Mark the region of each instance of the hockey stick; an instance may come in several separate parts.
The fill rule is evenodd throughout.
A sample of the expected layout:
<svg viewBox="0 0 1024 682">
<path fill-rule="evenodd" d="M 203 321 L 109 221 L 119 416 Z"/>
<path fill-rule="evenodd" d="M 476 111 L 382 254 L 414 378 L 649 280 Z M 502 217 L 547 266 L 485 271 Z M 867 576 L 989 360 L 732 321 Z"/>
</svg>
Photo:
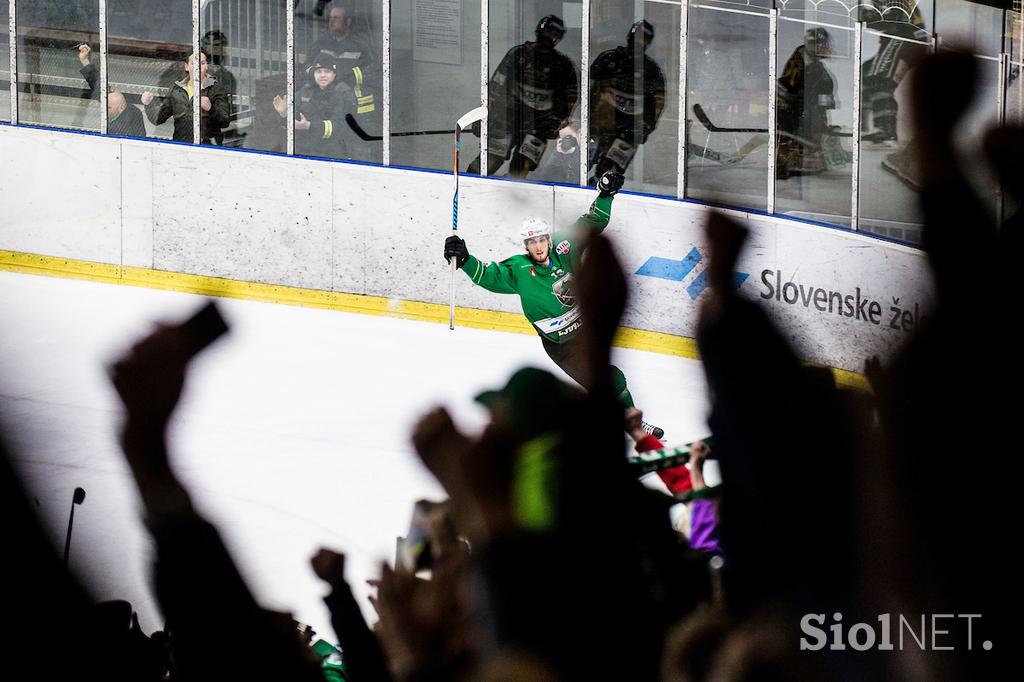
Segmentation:
<svg viewBox="0 0 1024 682">
<path fill-rule="evenodd" d="M 459 168 L 459 158 L 461 131 L 476 122 L 485 119 L 487 115 L 487 106 L 480 106 L 468 112 L 458 119 L 454 132 L 454 161 L 453 168 L 454 184 L 453 205 L 452 226 L 453 234 L 457 234 L 458 224 Z M 450 283 L 450 330 L 454 330 L 455 312 L 455 276 L 457 267 L 456 262 L 456 257 L 452 256 L 450 261 L 451 278 Z"/>
<path fill-rule="evenodd" d="M 694 104 L 692 108 L 695 115 L 699 122 L 711 132 L 738 133 L 744 132 L 757 133 L 767 133 L 769 129 L 765 128 L 721 127 L 714 125 L 700 104 Z M 779 131 L 780 136 L 788 137 L 805 144 L 815 144 L 797 135 L 783 131 Z M 847 133 L 830 130 L 827 135 L 837 137 L 852 137 L 852 133 Z"/>
<path fill-rule="evenodd" d="M 371 135 L 364 130 L 355 119 L 352 114 L 346 114 L 345 118 L 346 122 L 355 134 L 364 141 L 379 141 L 383 140 L 383 136 Z M 395 133 L 390 134 L 391 137 L 430 135 L 452 134 L 454 130 L 428 130 L 424 131 L 419 131 Z"/>
<path fill-rule="evenodd" d="M 722 128 L 714 125 L 703 109 L 700 104 L 694 104 L 692 108 L 695 115 L 701 124 L 711 132 L 740 132 L 765 133 L 769 132 L 767 128 Z"/>
<path fill-rule="evenodd" d="M 732 163 L 728 154 L 700 146 L 692 143 L 687 143 L 687 152 L 698 158 L 710 160 L 722 164 L 728 164 Z"/>
</svg>

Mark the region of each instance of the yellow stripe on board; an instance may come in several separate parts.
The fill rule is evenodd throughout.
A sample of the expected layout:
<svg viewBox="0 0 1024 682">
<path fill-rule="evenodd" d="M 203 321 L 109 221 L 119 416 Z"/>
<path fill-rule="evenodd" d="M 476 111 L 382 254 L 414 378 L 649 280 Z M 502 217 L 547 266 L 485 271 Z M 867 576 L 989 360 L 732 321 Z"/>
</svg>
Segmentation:
<svg viewBox="0 0 1024 682">
<path fill-rule="evenodd" d="M 447 324 L 449 312 L 447 305 L 402 300 L 383 297 L 248 282 L 205 276 L 171 272 L 0 250 L 0 271 L 5 271 L 176 291 L 186 293 L 299 306 Z M 620 328 L 613 343 L 619 347 L 695 359 L 700 359 L 694 339 L 634 328 Z M 533 327 L 521 314 L 457 307 L 456 322 L 463 327 L 535 335 Z M 869 388 L 866 380 L 861 374 L 839 369 L 833 369 L 837 385 L 863 389 Z"/>
</svg>

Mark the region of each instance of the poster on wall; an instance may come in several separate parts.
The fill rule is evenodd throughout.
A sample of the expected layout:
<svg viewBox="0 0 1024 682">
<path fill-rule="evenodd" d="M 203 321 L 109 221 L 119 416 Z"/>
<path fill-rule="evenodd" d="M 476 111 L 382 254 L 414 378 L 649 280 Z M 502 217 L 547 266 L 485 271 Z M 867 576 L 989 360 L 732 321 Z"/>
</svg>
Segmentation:
<svg viewBox="0 0 1024 682">
<path fill-rule="evenodd" d="M 458 65 L 462 64 L 462 0 L 413 0 L 413 61 Z"/>
</svg>

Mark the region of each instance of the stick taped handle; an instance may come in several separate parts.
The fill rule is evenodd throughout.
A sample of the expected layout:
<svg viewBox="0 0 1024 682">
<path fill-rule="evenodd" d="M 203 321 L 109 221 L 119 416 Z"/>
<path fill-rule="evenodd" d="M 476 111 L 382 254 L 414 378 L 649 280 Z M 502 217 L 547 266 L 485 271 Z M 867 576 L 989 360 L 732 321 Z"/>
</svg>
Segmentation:
<svg viewBox="0 0 1024 682">
<path fill-rule="evenodd" d="M 450 330 L 454 330 L 455 312 L 455 288 L 456 264 L 456 257 L 453 256 L 450 260 L 451 275 L 450 286 L 450 313 L 449 326 Z"/>
</svg>

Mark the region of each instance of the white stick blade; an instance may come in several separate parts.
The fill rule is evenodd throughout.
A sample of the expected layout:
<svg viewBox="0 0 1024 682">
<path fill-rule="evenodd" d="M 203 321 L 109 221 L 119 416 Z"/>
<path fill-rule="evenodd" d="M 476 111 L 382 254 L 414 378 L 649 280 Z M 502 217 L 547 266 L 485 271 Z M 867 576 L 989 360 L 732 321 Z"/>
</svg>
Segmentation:
<svg viewBox="0 0 1024 682">
<path fill-rule="evenodd" d="M 480 106 L 468 112 L 458 119 L 457 123 L 457 127 L 464 130 L 474 123 L 483 120 L 487 115 L 487 106 Z"/>
</svg>

